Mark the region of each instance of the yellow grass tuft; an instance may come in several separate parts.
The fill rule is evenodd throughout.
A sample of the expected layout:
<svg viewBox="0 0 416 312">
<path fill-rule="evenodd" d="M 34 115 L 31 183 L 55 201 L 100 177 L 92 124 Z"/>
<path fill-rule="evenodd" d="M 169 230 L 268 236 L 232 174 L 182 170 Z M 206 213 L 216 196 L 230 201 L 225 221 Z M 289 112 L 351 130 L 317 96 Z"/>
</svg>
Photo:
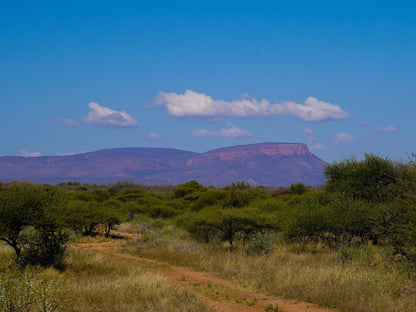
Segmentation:
<svg viewBox="0 0 416 312">
<path fill-rule="evenodd" d="M 280 244 L 267 256 L 245 256 L 239 251 L 229 253 L 217 247 L 182 241 L 177 241 L 168 245 L 155 248 L 141 248 L 144 255 L 167 261 L 173 264 L 192 267 L 198 270 L 217 272 L 224 278 L 241 282 L 275 295 L 316 303 L 326 307 L 336 308 L 343 312 L 413 312 L 416 305 L 416 276 L 412 268 L 406 268 L 400 263 L 396 263 L 383 254 L 383 250 L 372 246 L 368 246 L 342 251 L 331 250 L 319 244 L 315 246 L 309 246 L 301 252 L 293 245 Z"/>
<path fill-rule="evenodd" d="M 95 252 L 73 250 L 69 262 L 68 269 L 65 273 L 65 292 L 69 303 L 61 311 L 118 311 L 122 312 L 137 311 L 196 311 L 210 311 L 207 307 L 185 290 L 177 288 L 166 283 L 162 278 L 146 273 L 143 269 L 131 262 L 120 259 L 113 259 L 103 254 Z"/>
</svg>

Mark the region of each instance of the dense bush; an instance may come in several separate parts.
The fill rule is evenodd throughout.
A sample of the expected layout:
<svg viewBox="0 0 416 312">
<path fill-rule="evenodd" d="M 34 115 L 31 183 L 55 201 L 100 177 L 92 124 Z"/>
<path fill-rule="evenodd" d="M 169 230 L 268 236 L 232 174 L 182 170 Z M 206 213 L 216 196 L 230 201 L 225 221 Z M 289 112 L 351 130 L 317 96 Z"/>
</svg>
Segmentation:
<svg viewBox="0 0 416 312">
<path fill-rule="evenodd" d="M 60 193 L 50 187 L 35 186 L 24 184 L 18 184 L 5 188 L 0 191 L 0 240 L 2 240 L 14 249 L 16 258 L 16 262 L 24 266 L 31 264 L 39 264 L 43 266 L 54 266 L 62 269 L 62 262 L 67 238 L 66 234 L 61 233 L 58 224 L 56 215 L 57 211 L 56 207 L 60 204 L 62 199 Z"/>
<path fill-rule="evenodd" d="M 0 238 L 12 247 L 21 263 L 39 263 L 43 265 L 54 262 L 44 254 L 55 253 L 57 262 L 61 261 L 66 241 L 63 229 L 86 235 L 94 234 L 99 224 L 107 237 L 114 226 L 123 222 L 147 218 L 156 221 L 160 219 L 176 219 L 176 224 L 189 232 L 195 239 L 206 242 L 228 242 L 232 249 L 237 241 L 244 246 L 261 242 L 262 233 L 276 233 L 282 231 L 282 237 L 296 241 L 317 240 L 327 242 L 329 246 L 368 242 L 391 245 L 395 252 L 412 261 L 416 261 L 416 168 L 414 156 L 407 162 L 394 163 L 388 159 L 367 153 L 363 160 L 349 159 L 328 165 L 325 170 L 326 184 L 322 189 L 306 187 L 303 183 L 292 184 L 289 188 L 276 191 L 270 195 L 261 187 L 253 187 L 244 182 L 236 182 L 222 189 L 208 188 L 194 181 L 167 188 L 165 192 L 152 193 L 148 190 L 164 190 L 158 187 L 152 188 L 130 181 L 120 182 L 113 185 L 82 185 L 72 182 L 53 187 L 49 186 L 36 186 L 18 183 L 0 184 Z"/>
<path fill-rule="evenodd" d="M 33 227 L 26 227 L 20 234 L 21 253 L 18 262 L 21 266 L 34 265 L 34 266 L 39 265 L 43 267 L 54 267 L 59 270 L 63 270 L 64 266 L 64 260 L 66 245 L 65 245 L 68 241 L 68 233 L 56 232 L 52 229 L 44 229 L 46 228 L 37 229 Z"/>
<path fill-rule="evenodd" d="M 324 173 L 326 180 L 326 190 L 330 192 L 340 192 L 355 199 L 376 202 L 380 202 L 388 200 L 392 198 L 394 187 L 397 181 L 395 173 L 395 166 L 391 160 L 372 154 L 365 154 L 365 158 L 359 161 L 354 158 L 348 159 L 343 161 L 330 164 L 325 168 Z"/>
<path fill-rule="evenodd" d="M 194 202 L 190 204 L 190 209 L 194 211 L 198 211 L 205 207 L 218 205 L 221 202 L 227 197 L 228 192 L 224 190 L 212 189 L 202 193 L 200 195 Z"/>
<path fill-rule="evenodd" d="M 396 166 L 396 171 L 398 178 L 398 190 L 395 199 L 390 202 L 384 212 L 382 221 L 385 223 L 382 228 L 385 232 L 386 235 L 390 240 L 396 252 L 402 255 L 407 259 L 413 262 L 416 262 L 416 160 L 416 155 L 413 154 L 413 157 L 405 164 L 401 163 Z"/>
<path fill-rule="evenodd" d="M 376 219 L 376 205 L 362 201 L 354 200 L 344 194 L 338 193 L 318 192 L 305 197 L 294 212 L 289 218 L 285 228 L 285 236 L 292 239 L 298 239 L 307 238 L 333 240 L 335 243 L 344 242 L 351 243 L 353 236 L 365 240 L 369 239 L 372 235 Z"/>
<path fill-rule="evenodd" d="M 193 199 L 195 198 L 193 194 L 195 193 L 199 194 L 198 193 L 206 191 L 206 188 L 202 185 L 200 184 L 196 181 L 193 180 L 180 185 L 179 185 L 173 189 L 172 194 L 173 192 L 172 196 L 175 198 L 181 198 L 187 196 L 188 196 L 188 199 Z"/>
<path fill-rule="evenodd" d="M 228 242 L 231 250 L 233 249 L 236 238 L 242 240 L 243 249 L 246 242 L 252 235 L 269 230 L 273 230 L 277 229 L 277 219 L 274 215 L 252 208 L 241 209 L 235 208 L 226 208 L 219 206 L 212 206 L 203 209 L 197 212 L 188 213 L 177 220 L 177 224 L 185 229 L 196 239 L 207 243 L 213 241 Z"/>
<path fill-rule="evenodd" d="M 289 189 L 291 193 L 300 195 L 306 193 L 307 191 L 307 187 L 302 183 L 298 183 L 296 184 L 292 184 Z"/>
<path fill-rule="evenodd" d="M 330 192 L 339 192 L 353 200 L 351 203 L 357 211 L 352 213 L 358 214 L 360 218 L 355 217 L 356 223 L 351 234 L 371 239 L 372 243 L 383 243 L 392 245 L 396 253 L 411 261 L 416 262 L 416 172 L 415 154 L 406 162 L 400 162 L 394 163 L 388 159 L 371 154 L 366 154 L 364 160 L 360 161 L 353 159 L 329 165 L 325 170 L 327 181 L 326 190 Z M 344 214 L 338 213 L 335 218 L 342 220 Z"/>
</svg>

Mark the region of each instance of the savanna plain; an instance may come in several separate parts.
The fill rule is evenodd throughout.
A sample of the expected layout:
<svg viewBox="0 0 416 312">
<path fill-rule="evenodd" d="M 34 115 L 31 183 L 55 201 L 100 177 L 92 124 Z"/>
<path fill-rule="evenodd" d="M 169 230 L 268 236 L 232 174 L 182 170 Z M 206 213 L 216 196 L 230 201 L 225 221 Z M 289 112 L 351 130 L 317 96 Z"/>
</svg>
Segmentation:
<svg viewBox="0 0 416 312">
<path fill-rule="evenodd" d="M 52 186 L 25 182 L 0 183 L 0 311 L 282 311 L 293 312 L 308 311 L 377 312 L 386 311 L 415 312 L 416 300 L 416 165 L 414 156 L 405 162 L 395 162 L 370 153 L 362 160 L 351 159 L 329 164 L 325 169 L 326 184 L 319 187 L 309 187 L 299 183 L 286 188 L 252 186 L 244 182 L 236 182 L 224 188 L 206 187 L 193 180 L 177 186 L 147 186 L 130 180 L 103 185 L 92 185 L 70 182 Z"/>
</svg>

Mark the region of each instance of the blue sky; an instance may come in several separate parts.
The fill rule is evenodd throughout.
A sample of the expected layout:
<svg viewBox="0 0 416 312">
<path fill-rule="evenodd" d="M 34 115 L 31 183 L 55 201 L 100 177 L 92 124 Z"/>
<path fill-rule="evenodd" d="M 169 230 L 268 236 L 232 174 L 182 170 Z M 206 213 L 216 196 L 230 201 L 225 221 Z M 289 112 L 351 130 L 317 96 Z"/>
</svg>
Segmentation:
<svg viewBox="0 0 416 312">
<path fill-rule="evenodd" d="M 405 159 L 407 154 L 416 152 L 415 133 L 416 100 L 414 94 L 416 83 L 416 5 L 409 1 L 107 1 L 14 1 L 2 0 L 0 5 L 0 128 L 2 135 L 0 155 L 63 155 L 119 147 L 167 147 L 201 152 L 220 147 L 261 142 L 295 142 L 307 144 L 313 153 L 327 162 L 372 152 L 395 159 Z"/>
</svg>

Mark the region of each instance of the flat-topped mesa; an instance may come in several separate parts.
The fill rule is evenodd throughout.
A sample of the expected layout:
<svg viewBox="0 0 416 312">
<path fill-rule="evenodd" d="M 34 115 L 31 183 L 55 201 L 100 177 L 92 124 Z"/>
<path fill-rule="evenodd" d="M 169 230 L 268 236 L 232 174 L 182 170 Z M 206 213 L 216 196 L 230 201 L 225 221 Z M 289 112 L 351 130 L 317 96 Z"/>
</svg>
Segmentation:
<svg viewBox="0 0 416 312">
<path fill-rule="evenodd" d="M 224 148 L 223 148 L 207 152 L 194 157 L 187 161 L 187 166 L 192 166 L 199 165 L 203 163 L 211 163 L 219 160 L 224 161 L 230 161 L 249 156 L 259 156 L 264 155 L 272 158 L 273 159 L 278 159 L 287 156 L 305 156 L 310 154 L 307 145 L 298 143 L 263 143 L 259 144 L 244 145 Z"/>
<path fill-rule="evenodd" d="M 0 156 L 0 180 L 5 182 L 15 180 L 33 180 L 39 183 L 60 183 L 70 181 L 78 181 L 82 183 L 92 183 L 97 184 L 114 182 L 118 180 L 131 178 L 141 183 L 149 184 L 180 184 L 191 180 L 195 180 L 204 185 L 212 185 L 218 187 L 223 187 L 237 181 L 245 181 L 253 185 L 276 186 L 288 186 L 294 183 L 303 183 L 307 185 L 319 185 L 325 181 L 322 173 L 326 163 L 310 153 L 306 145 L 293 143 L 268 143 L 235 146 L 209 151 L 201 154 L 188 151 L 162 148 L 118 148 L 65 156 L 24 157 L 8 156 Z"/>
</svg>

